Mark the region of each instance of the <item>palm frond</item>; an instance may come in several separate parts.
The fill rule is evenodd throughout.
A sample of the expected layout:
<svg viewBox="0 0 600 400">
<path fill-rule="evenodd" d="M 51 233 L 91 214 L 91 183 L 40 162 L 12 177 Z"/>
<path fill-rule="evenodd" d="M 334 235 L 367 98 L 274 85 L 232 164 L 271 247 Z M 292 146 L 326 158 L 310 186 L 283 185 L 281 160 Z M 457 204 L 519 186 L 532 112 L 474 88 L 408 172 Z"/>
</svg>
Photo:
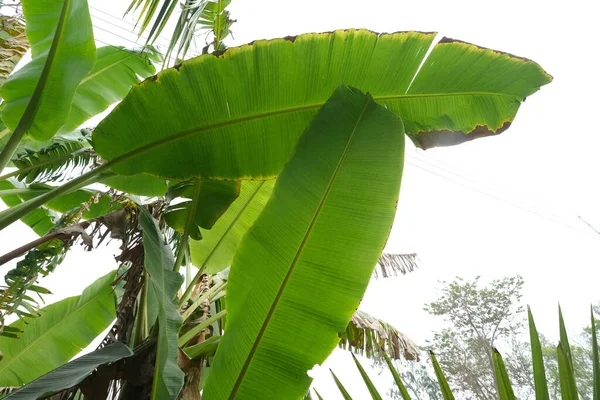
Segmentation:
<svg viewBox="0 0 600 400">
<path fill-rule="evenodd" d="M 97 158 L 95 154 L 89 147 L 89 143 L 86 134 L 82 133 L 79 137 L 58 137 L 53 139 L 53 143 L 39 150 L 27 149 L 19 154 L 11 161 L 19 170 L 9 175 L 16 176 L 19 181 L 25 180 L 27 183 L 55 181 L 65 177 L 66 170 L 85 169 L 93 165 Z M 8 178 L 9 174 L 0 178 Z"/>
<path fill-rule="evenodd" d="M 381 320 L 376 318 L 365 312 L 357 310 L 352 317 L 345 331 L 342 335 L 339 345 L 341 348 L 349 350 L 372 359 L 378 359 L 382 358 L 381 351 L 384 351 L 393 359 L 419 360 L 420 354 L 418 346 L 408 337 L 389 324 Z"/>
<path fill-rule="evenodd" d="M 186 0 L 181 6 L 181 12 L 171 36 L 170 43 L 166 52 L 165 65 L 169 63 L 170 58 L 174 58 L 176 63 L 185 57 L 194 39 L 200 35 L 207 34 L 206 44 L 203 49 L 203 53 L 207 53 L 211 47 L 215 51 L 225 50 L 224 40 L 230 33 L 230 27 L 235 21 L 231 19 L 226 7 L 230 4 L 231 0 L 218 0 L 214 1 L 202 0 Z M 148 45 L 154 43 L 164 29 L 168 20 L 172 16 L 179 0 L 164 0 L 159 8 L 159 0 L 132 0 L 126 13 L 140 10 L 138 22 L 140 26 L 139 31 L 140 37 L 146 30 L 150 30 L 146 43 Z"/>
<path fill-rule="evenodd" d="M 419 265 L 418 255 L 414 253 L 410 254 L 395 254 L 383 253 L 380 258 L 373 273 L 375 278 L 379 278 L 379 274 L 384 278 L 392 276 L 397 276 L 400 274 L 405 274 L 409 272 L 413 272 Z"/>
</svg>

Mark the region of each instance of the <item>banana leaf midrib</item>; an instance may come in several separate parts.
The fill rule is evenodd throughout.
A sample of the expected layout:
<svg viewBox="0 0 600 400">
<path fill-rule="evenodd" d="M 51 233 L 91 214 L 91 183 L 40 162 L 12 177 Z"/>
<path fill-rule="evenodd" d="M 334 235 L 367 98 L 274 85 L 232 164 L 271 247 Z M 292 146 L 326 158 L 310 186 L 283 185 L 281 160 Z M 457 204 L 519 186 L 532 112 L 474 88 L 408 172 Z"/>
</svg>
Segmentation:
<svg viewBox="0 0 600 400">
<path fill-rule="evenodd" d="M 309 110 L 317 109 L 324 105 L 325 101 L 322 102 L 299 106 L 283 108 L 255 114 L 221 121 L 191 129 L 182 131 L 178 133 L 147 144 L 136 149 L 118 156 L 106 162 L 106 167 L 111 168 L 119 164 L 128 160 L 132 157 L 161 147 L 168 144 L 209 131 L 233 125 L 269 117 L 294 113 Z M 487 96 L 511 97 L 518 99 L 517 95 L 499 93 L 481 92 L 461 92 L 457 93 L 423 94 L 411 94 L 380 96 L 373 96 L 373 101 L 383 101 L 418 98 L 428 98 L 452 96 Z M 274 178 L 275 176 L 262 177 L 266 179 Z"/>
</svg>

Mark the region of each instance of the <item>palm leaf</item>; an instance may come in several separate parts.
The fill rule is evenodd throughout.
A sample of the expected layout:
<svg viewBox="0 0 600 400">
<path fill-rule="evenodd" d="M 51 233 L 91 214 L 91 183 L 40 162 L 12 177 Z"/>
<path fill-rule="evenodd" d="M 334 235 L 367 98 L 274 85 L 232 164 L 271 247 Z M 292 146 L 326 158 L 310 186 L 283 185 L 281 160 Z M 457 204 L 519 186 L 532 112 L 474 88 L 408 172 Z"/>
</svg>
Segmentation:
<svg viewBox="0 0 600 400">
<path fill-rule="evenodd" d="M 321 364 L 338 343 L 338 332 L 343 331 L 365 290 L 394 218 L 400 183 L 404 142 L 401 122 L 389 111 L 373 102 L 371 97 L 342 85 L 331 97 L 308 128 L 299 143 L 295 153 L 276 182 L 271 198 L 258 218 L 245 236 L 233 261 L 228 281 L 226 332 L 217 352 L 205 389 L 207 398 L 297 398 L 305 394 L 312 380 L 305 373 L 316 364 Z"/>
<path fill-rule="evenodd" d="M 62 390 L 70 388 L 80 383 L 99 367 L 106 364 L 118 361 L 133 355 L 133 351 L 125 345 L 119 342 L 115 342 L 98 350 L 80 357 L 68 363 L 63 365 L 19 389 L 11 393 L 6 399 L 17 400 L 27 400 L 36 399 L 56 392 Z"/>
<path fill-rule="evenodd" d="M 352 398 L 347 391 L 341 382 L 332 370 L 330 368 L 330 371 L 339 390 L 344 400 L 352 400 Z"/>
<path fill-rule="evenodd" d="M 60 179 L 64 179 L 65 172 L 75 169 L 84 170 L 91 167 L 95 163 L 96 159 L 95 155 L 89 148 L 89 144 L 83 135 L 80 139 L 72 140 L 67 140 L 60 138 L 56 138 L 52 144 L 37 151 L 27 149 L 23 152 L 18 154 L 12 161 L 18 169 L 16 177 L 20 181 L 26 181 L 27 183 L 49 181 L 55 181 Z"/>
<path fill-rule="evenodd" d="M 508 127 L 515 116 L 521 101 L 552 80 L 536 63 L 460 42 L 444 40 L 435 45 L 425 63 L 423 59 L 436 35 L 412 32 L 379 35 L 365 30 L 348 30 L 267 41 L 259 41 L 215 55 L 207 55 L 186 61 L 180 66 L 165 71 L 133 88 L 129 95 L 98 125 L 93 137 L 95 150 L 106 160 L 113 160 L 107 167 L 126 175 L 144 172 L 171 179 L 188 179 L 192 177 L 223 179 L 268 179 L 277 176 L 289 158 L 302 131 L 341 81 L 373 94 L 373 98 L 403 119 L 406 132 L 420 148 L 456 144 L 479 137 L 500 133 Z M 178 112 L 182 104 L 186 105 L 187 113 Z"/>
<path fill-rule="evenodd" d="M 548 400 L 550 399 L 548 391 L 548 387 L 545 373 L 542 349 L 539 337 L 531 310 L 528 306 L 528 315 L 530 338 L 532 353 L 533 370 L 535 393 L 536 400 Z"/>
<path fill-rule="evenodd" d="M 594 315 L 593 307 L 591 307 L 591 321 L 592 341 L 593 363 L 593 400 L 600 400 L 600 362 L 599 358 L 597 337 L 596 328 L 596 323 Z"/>
<path fill-rule="evenodd" d="M 166 244 L 154 219 L 144 207 L 139 207 L 140 212 L 139 217 L 140 225 L 143 231 L 144 255 L 144 265 L 150 278 L 150 286 L 157 301 L 158 313 L 158 337 L 155 367 L 151 398 L 163 400 L 176 399 L 183 386 L 184 376 L 177 363 L 178 345 L 178 333 L 183 321 L 175 304 L 176 295 L 183 281 L 183 277 L 172 270 L 174 262 L 170 247 Z"/>
<path fill-rule="evenodd" d="M 356 365 L 359 370 L 361 376 L 370 393 L 373 400 L 382 400 L 381 396 L 378 392 L 373 383 L 364 369 L 354 354 L 352 354 L 352 356 Z"/>
<path fill-rule="evenodd" d="M 562 400 L 578 400 L 579 398 L 572 365 L 570 361 L 570 354 L 560 341 L 557 347 L 557 355 L 559 374 L 559 379 L 561 391 Z"/>
<path fill-rule="evenodd" d="M 0 93 L 6 103 L 2 112 L 2 120 L 13 133 L 10 140 L 0 154 L 0 171 L 6 166 L 25 133 L 38 140 L 47 140 L 54 136 L 67 120 L 75 91 L 82 80 L 94 66 L 96 52 L 90 15 L 86 0 L 23 0 L 22 5 L 27 24 L 27 32 L 31 45 L 32 61 L 7 79 L 0 89 Z M 68 74 L 63 73 L 68 70 Z"/>
<path fill-rule="evenodd" d="M 13 71 L 15 67 L 29 48 L 29 43 L 25 33 L 25 26 L 19 18 L 12 16 L 0 15 L 0 85 L 4 82 Z"/>
<path fill-rule="evenodd" d="M 115 300 L 114 291 L 111 284 L 115 279 L 115 271 L 112 271 L 86 288 L 80 296 L 71 297 L 50 305 L 40 310 L 41 316 L 27 321 L 20 319 L 9 326 L 23 332 L 18 340 L 0 337 L 0 348 L 4 355 L 4 359 L 0 361 L 0 387 L 7 386 L 20 386 L 33 380 L 43 375 L 67 362 L 84 348 L 104 330 L 115 319 Z"/>
<path fill-rule="evenodd" d="M 494 347 L 492 355 L 493 360 L 494 372 L 496 379 L 498 389 L 498 393 L 500 400 L 516 400 L 509 378 L 504 362 L 500 353 Z"/>
<path fill-rule="evenodd" d="M 454 396 L 451 390 L 444 374 L 440 366 L 434 353 L 430 350 L 430 356 L 434 369 L 444 400 L 454 400 Z"/>
<path fill-rule="evenodd" d="M 384 359 L 389 369 L 392 374 L 397 387 L 400 394 L 403 400 L 411 400 L 410 396 L 406 388 L 392 362 L 388 355 L 384 351 L 383 353 Z"/>
<path fill-rule="evenodd" d="M 418 266 L 418 259 L 417 254 L 395 254 L 383 253 L 379 259 L 376 267 L 374 271 L 374 277 L 378 278 L 380 273 L 383 278 L 392 276 L 396 276 L 400 273 L 405 274 L 409 272 L 413 272 Z"/>
<path fill-rule="evenodd" d="M 381 358 L 384 352 L 394 359 L 399 359 L 403 357 L 407 360 L 419 360 L 420 353 L 417 345 L 408 337 L 389 324 L 372 316 L 358 309 L 353 315 L 339 342 L 341 348 L 356 352 L 369 358 Z"/>
</svg>

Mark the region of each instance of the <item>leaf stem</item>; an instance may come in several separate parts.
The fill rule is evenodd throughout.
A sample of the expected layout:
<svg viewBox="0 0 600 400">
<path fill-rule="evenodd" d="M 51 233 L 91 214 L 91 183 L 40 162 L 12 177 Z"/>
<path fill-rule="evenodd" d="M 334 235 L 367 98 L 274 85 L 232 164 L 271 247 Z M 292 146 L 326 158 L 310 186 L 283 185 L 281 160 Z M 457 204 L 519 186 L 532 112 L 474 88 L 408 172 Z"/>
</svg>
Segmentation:
<svg viewBox="0 0 600 400">
<path fill-rule="evenodd" d="M 41 195 L 4 211 L 0 213 L 0 230 L 2 230 L 11 224 L 47 202 L 59 196 L 73 191 L 98 181 L 97 177 L 108 171 L 110 167 L 110 163 L 106 163 L 86 173 L 85 173 L 61 186 Z"/>
<path fill-rule="evenodd" d="M 0 154 L 0 174 L 10 161 L 23 137 L 30 127 L 33 122 L 43 94 L 45 86 L 53 66 L 58 46 L 63 34 L 65 24 L 71 3 L 68 1 L 64 1 L 56 30 L 42 71 L 38 82 L 24 112 L 6 145 Z"/>
<path fill-rule="evenodd" d="M 191 315 L 202 302 L 209 298 L 210 298 L 222 290 L 225 289 L 227 285 L 227 280 L 216 284 L 199 297 L 194 302 L 182 315 L 184 321 Z"/>
<path fill-rule="evenodd" d="M 197 325 L 191 329 L 182 336 L 179 339 L 178 345 L 181 347 L 183 346 L 197 334 L 209 326 L 223 317 L 228 313 L 226 309 L 210 317 L 206 320 Z"/>
</svg>

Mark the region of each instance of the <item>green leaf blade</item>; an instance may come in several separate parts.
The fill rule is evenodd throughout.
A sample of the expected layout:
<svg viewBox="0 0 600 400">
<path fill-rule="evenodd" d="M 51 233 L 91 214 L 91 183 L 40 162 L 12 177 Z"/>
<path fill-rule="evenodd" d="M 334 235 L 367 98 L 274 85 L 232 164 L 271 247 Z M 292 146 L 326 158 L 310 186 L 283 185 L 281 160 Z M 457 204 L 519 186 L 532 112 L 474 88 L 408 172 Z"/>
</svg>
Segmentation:
<svg viewBox="0 0 600 400">
<path fill-rule="evenodd" d="M 94 135 L 94 147 L 105 160 L 116 160 L 112 169 L 126 175 L 142 172 L 173 179 L 188 179 L 194 176 L 218 179 L 269 179 L 277 176 L 289 158 L 302 131 L 331 93 L 341 82 L 371 93 L 376 101 L 384 104 L 404 121 L 407 134 L 421 147 L 456 144 L 489 133 L 498 133 L 512 121 L 525 94 L 532 92 L 551 79 L 537 64 L 497 53 L 469 45 L 468 51 L 484 60 L 466 78 L 461 71 L 471 68 L 471 58 L 460 59 L 464 46 L 456 43 L 438 44 L 431 54 L 442 54 L 442 49 L 449 49 L 452 54 L 440 58 L 456 64 L 445 76 L 436 65 L 428 62 L 417 72 L 436 34 L 412 32 L 379 35 L 365 30 L 347 30 L 264 41 L 229 49 L 222 54 L 201 56 L 187 61 L 175 69 L 166 70 L 136 87 L 98 127 Z M 436 75 L 437 90 L 422 83 L 421 74 Z M 509 65 L 512 79 L 496 79 L 495 73 Z M 191 110 L 183 116 L 178 111 L 182 103 Z M 446 90 L 446 85 L 453 80 L 458 83 Z"/>
<path fill-rule="evenodd" d="M 597 337 L 596 328 L 596 322 L 593 307 L 590 307 L 591 317 L 592 342 L 593 362 L 593 399 L 598 400 L 600 399 L 600 361 L 599 357 Z"/>
<path fill-rule="evenodd" d="M 26 118 L 27 133 L 37 140 L 47 140 L 54 136 L 64 124 L 68 117 L 72 99 L 79 84 L 92 69 L 94 65 L 96 54 L 91 18 L 86 0 L 23 0 L 22 5 L 27 24 L 26 32 L 31 44 L 32 61 L 8 78 L 0 89 L 0 94 L 6 103 L 2 112 L 2 120 L 11 131 L 15 131 L 22 118 Z"/>
<path fill-rule="evenodd" d="M 434 353 L 430 351 L 430 356 L 434 369 L 444 400 L 454 400 L 454 396 L 446 379 L 442 369 L 438 362 L 436 357 Z"/>
<path fill-rule="evenodd" d="M 535 392 L 536 399 L 541 400 L 550 400 L 547 382 L 545 372 L 542 349 L 538 333 L 535 324 L 531 310 L 528 306 L 528 320 L 529 324 L 530 340 L 532 351 L 533 372 Z"/>
<path fill-rule="evenodd" d="M 133 351 L 125 345 L 119 342 L 115 342 L 103 348 L 87 354 L 61 366 L 27 385 L 8 395 L 5 399 L 18 400 L 27 400 L 36 399 L 55 392 L 66 389 L 78 384 L 82 381 L 101 365 L 117 361 L 133 355 Z"/>
<path fill-rule="evenodd" d="M 155 68 L 151 62 L 160 60 L 159 54 L 152 48 L 142 51 L 129 50 L 123 47 L 114 46 L 98 47 L 94 68 L 81 81 L 74 94 L 71 108 L 67 120 L 60 130 L 58 134 L 71 132 L 88 120 L 106 110 L 110 105 L 123 99 L 134 85 L 142 79 L 147 78 L 155 73 Z"/>
<path fill-rule="evenodd" d="M 18 340 L 0 337 L 0 348 L 5 357 L 0 362 L 0 387 L 19 386 L 29 382 L 67 362 L 84 348 L 104 330 L 116 318 L 114 290 L 111 285 L 115 278 L 114 270 L 95 282 L 83 291 L 82 295 L 71 297 L 50 305 L 40 310 L 41 316 L 33 319 L 24 324 L 24 320 L 19 320 L 9 326 L 23 331 Z"/>
<path fill-rule="evenodd" d="M 368 375 L 354 354 L 352 352 L 352 356 L 357 367 L 358 368 L 362 378 L 370 393 L 373 400 L 382 400 L 382 398 Z"/>
<path fill-rule="evenodd" d="M 151 398 L 163 400 L 176 399 L 183 386 L 184 375 L 177 363 L 178 345 L 178 334 L 183 321 L 175 303 L 177 293 L 183 282 L 183 277 L 172 270 L 174 262 L 170 248 L 164 241 L 161 233 L 154 219 L 144 207 L 139 207 L 140 212 L 139 217 L 140 224 L 143 230 L 144 250 L 145 257 L 144 265 L 150 277 L 150 284 L 158 305 L 158 337 L 155 370 Z"/>
<path fill-rule="evenodd" d="M 499 396 L 500 400 L 516 400 L 508 374 L 507 370 L 501 355 L 494 347 L 492 355 L 494 370 L 498 387 Z"/>
<path fill-rule="evenodd" d="M 403 400 L 412 400 L 405 386 L 400 377 L 398 372 L 394 366 L 389 356 L 384 352 L 382 352 L 386 363 L 393 377 L 400 394 Z"/>
<path fill-rule="evenodd" d="M 366 288 L 374 266 L 384 246 L 394 216 L 401 178 L 404 138 L 401 122 L 384 108 L 373 103 L 370 97 L 343 85 L 335 93 L 308 128 L 299 143 L 294 155 L 277 181 L 270 200 L 252 227 L 246 234 L 234 258 L 228 281 L 228 318 L 224 336 L 216 356 L 206 388 L 206 396 L 217 399 L 270 397 L 277 398 L 301 397 L 309 387 L 311 380 L 306 371 L 323 362 L 339 341 L 338 332 L 344 331 Z M 340 276 L 348 277 L 340 286 Z M 327 251 L 321 244 L 327 243 Z"/>
<path fill-rule="evenodd" d="M 190 248 L 193 264 L 205 272 L 212 274 L 217 273 L 230 266 L 236 250 L 244 235 L 262 211 L 271 194 L 275 180 L 269 181 L 243 181 L 239 197 L 235 200 L 229 208 L 210 230 L 201 229 L 202 240 L 190 240 Z"/>
</svg>

